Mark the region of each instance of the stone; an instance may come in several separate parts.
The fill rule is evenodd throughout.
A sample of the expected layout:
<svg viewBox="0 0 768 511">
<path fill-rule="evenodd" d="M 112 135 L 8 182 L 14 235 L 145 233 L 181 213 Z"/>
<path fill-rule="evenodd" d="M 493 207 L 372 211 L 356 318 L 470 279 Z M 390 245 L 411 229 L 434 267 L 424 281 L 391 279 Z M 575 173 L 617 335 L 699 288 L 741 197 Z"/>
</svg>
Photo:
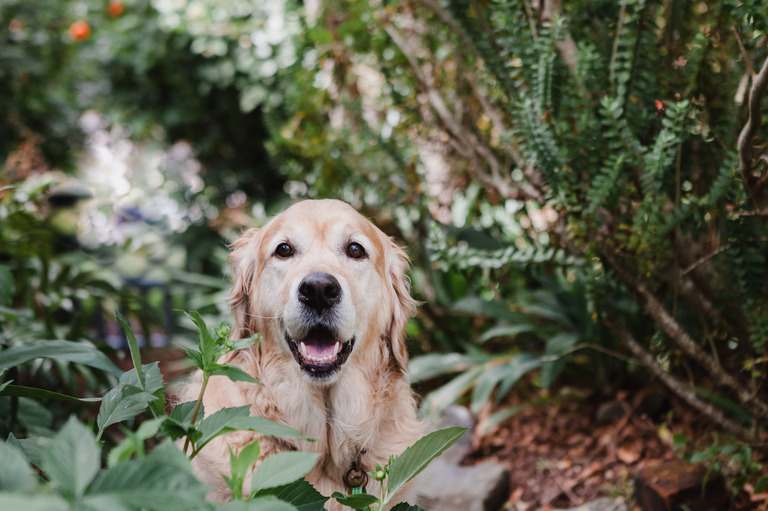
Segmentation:
<svg viewBox="0 0 768 511">
<path fill-rule="evenodd" d="M 724 476 L 711 472 L 702 464 L 693 464 L 680 460 L 667 460 L 643 466 L 638 470 L 635 488 L 635 497 L 638 505 L 644 511 L 676 511 L 680 509 L 688 509 L 700 511 L 720 511 L 729 509 L 731 505 L 731 496 Z"/>
<path fill-rule="evenodd" d="M 426 510 L 455 511 L 496 511 L 501 509 L 509 496 L 510 487 L 509 474 L 500 464 L 490 461 L 483 462 L 473 466 L 458 466 L 443 462 L 437 458 L 420 477 L 418 484 L 422 491 L 421 506 Z"/>
<path fill-rule="evenodd" d="M 461 461 L 471 452 L 471 432 L 467 432 L 463 437 L 430 464 L 419 477 L 417 484 L 421 490 L 421 507 L 426 510 L 455 511 L 496 511 L 501 509 L 509 496 L 510 488 L 510 477 L 506 469 L 497 462 L 487 461 L 471 466 L 460 466 Z M 434 430 L 453 426 L 468 427 L 474 426 L 474 420 L 466 407 L 454 406 L 447 409 L 430 427 Z"/>
<path fill-rule="evenodd" d="M 605 497 L 594 500 L 595 501 L 572 508 L 560 510 L 561 511 L 628 511 L 629 509 L 626 500 Z"/>
</svg>

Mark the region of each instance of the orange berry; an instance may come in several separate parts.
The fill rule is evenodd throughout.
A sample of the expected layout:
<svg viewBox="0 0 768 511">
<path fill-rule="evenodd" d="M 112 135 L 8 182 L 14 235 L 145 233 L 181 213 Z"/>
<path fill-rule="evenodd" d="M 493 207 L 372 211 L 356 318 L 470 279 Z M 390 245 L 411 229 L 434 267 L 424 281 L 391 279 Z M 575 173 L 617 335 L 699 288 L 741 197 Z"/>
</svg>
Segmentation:
<svg viewBox="0 0 768 511">
<path fill-rule="evenodd" d="M 89 25 L 86 21 L 82 20 L 77 20 L 70 26 L 68 32 L 71 38 L 75 41 L 83 41 L 89 38 L 91 34 L 91 29 Z"/>
<path fill-rule="evenodd" d="M 111 0 L 108 6 L 108 12 L 109 16 L 114 17 L 118 17 L 123 14 L 125 7 L 124 2 L 117 0 Z"/>
</svg>

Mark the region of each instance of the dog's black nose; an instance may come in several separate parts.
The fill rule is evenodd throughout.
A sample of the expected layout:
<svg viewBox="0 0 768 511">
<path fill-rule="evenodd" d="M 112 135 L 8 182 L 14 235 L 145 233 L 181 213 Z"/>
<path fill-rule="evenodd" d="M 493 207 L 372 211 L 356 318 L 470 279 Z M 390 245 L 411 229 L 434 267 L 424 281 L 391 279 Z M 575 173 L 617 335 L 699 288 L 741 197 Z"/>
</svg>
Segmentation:
<svg viewBox="0 0 768 511">
<path fill-rule="evenodd" d="M 307 306 L 317 310 L 323 310 L 331 307 L 340 301 L 341 295 L 341 288 L 337 279 L 331 275 L 326 273 L 311 273 L 304 278 L 299 286 L 299 298 L 301 302 Z"/>
</svg>

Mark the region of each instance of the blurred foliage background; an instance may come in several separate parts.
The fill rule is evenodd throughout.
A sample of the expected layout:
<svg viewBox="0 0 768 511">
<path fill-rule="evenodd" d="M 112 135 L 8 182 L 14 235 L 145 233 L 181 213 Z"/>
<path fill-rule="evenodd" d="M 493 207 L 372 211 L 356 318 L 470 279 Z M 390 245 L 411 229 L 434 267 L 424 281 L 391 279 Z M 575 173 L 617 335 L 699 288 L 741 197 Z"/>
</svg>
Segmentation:
<svg viewBox="0 0 768 511">
<path fill-rule="evenodd" d="M 768 183 L 764 94 L 768 77 L 768 16 L 761 0 L 670 1 L 666 0 L 414 0 L 401 2 L 256 0 L 4 0 L 0 5 L 0 341 L 3 348 L 45 338 L 92 343 L 109 352 L 122 346 L 108 319 L 117 307 L 140 323 L 148 344 L 165 345 L 179 333 L 176 309 L 199 309 L 207 315 L 227 317 L 225 247 L 245 227 L 259 225 L 294 199 L 332 197 L 347 200 L 407 247 L 413 263 L 413 292 L 425 304 L 409 326 L 413 358 L 411 372 L 429 412 L 462 401 L 492 425 L 515 412 L 504 401 L 511 392 L 548 397 L 554 387 L 575 384 L 600 396 L 656 378 L 703 416 L 748 445 L 765 444 L 768 392 L 765 384 L 768 340 Z M 98 394 L 104 383 L 82 366 L 27 367 L 21 378 L 54 386 L 64 381 L 73 395 Z M 2 397 L 4 429 L 41 427 L 32 402 Z"/>
</svg>

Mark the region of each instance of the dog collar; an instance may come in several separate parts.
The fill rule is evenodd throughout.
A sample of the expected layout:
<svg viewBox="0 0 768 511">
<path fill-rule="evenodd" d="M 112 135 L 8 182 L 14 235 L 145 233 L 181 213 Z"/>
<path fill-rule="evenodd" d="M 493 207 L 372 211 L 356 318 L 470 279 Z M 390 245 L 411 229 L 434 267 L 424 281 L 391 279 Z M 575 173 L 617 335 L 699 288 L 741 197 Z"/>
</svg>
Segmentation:
<svg viewBox="0 0 768 511">
<path fill-rule="evenodd" d="M 360 461 L 361 456 L 366 453 L 366 449 L 359 449 L 355 458 L 352 462 L 349 469 L 346 472 L 343 477 L 344 484 L 350 489 L 362 487 L 364 489 L 368 481 L 368 475 L 361 466 Z"/>
</svg>

